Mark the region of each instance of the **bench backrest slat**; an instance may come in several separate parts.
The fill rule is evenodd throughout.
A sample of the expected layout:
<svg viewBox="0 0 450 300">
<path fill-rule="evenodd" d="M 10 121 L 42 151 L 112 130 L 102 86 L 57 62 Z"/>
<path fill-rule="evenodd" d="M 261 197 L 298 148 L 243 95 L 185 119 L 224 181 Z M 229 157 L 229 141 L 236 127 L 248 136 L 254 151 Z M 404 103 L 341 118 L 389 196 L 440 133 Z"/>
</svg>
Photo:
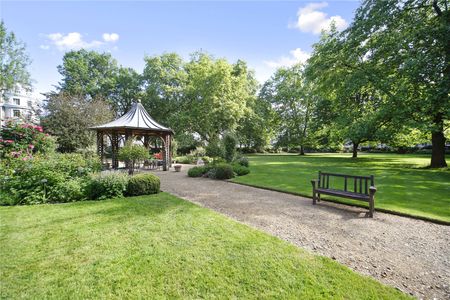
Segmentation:
<svg viewBox="0 0 450 300">
<path fill-rule="evenodd" d="M 365 182 L 365 194 L 368 194 L 368 179 L 366 179 Z"/>
<path fill-rule="evenodd" d="M 344 185 L 343 190 L 348 192 L 349 186 L 348 188 L 349 180 L 353 179 L 353 192 L 356 193 L 369 195 L 369 183 L 370 181 L 370 186 L 374 186 L 374 175 L 366 176 L 350 175 L 344 174 L 330 173 L 326 173 L 319 171 L 318 182 L 318 187 L 321 188 L 330 189 L 330 177 L 344 177 Z M 335 186 L 331 188 L 336 189 Z M 350 189 L 351 191 L 351 186 Z"/>
</svg>

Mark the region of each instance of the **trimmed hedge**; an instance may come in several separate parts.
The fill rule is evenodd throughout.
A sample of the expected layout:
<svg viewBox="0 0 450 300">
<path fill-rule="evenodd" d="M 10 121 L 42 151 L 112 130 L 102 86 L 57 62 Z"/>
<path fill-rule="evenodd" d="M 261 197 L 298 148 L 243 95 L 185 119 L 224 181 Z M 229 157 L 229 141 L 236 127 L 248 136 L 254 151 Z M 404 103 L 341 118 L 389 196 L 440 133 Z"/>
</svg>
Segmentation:
<svg viewBox="0 0 450 300">
<path fill-rule="evenodd" d="M 152 174 L 140 174 L 131 177 L 128 182 L 127 191 L 127 195 L 134 196 L 151 194 L 155 194 L 160 192 L 160 179 L 156 176 Z"/>
</svg>

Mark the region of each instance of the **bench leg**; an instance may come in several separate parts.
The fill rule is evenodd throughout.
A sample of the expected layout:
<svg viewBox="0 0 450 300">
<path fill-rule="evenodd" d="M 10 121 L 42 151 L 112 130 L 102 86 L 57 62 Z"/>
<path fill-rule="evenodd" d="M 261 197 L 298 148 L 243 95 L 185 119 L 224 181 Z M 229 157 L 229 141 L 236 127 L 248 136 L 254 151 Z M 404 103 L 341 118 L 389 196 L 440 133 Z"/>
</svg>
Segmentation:
<svg viewBox="0 0 450 300">
<path fill-rule="evenodd" d="M 321 194 L 320 193 L 316 195 L 319 197 L 317 197 L 317 201 L 320 202 L 321 200 Z"/>
<path fill-rule="evenodd" d="M 374 197 L 375 196 L 371 195 L 369 201 L 369 217 L 372 218 L 373 218 L 374 210 Z"/>
<path fill-rule="evenodd" d="M 313 205 L 317 204 L 316 203 L 316 189 L 315 191 L 316 184 L 315 180 L 312 180 L 311 183 L 312 183 L 313 199 Z"/>
</svg>

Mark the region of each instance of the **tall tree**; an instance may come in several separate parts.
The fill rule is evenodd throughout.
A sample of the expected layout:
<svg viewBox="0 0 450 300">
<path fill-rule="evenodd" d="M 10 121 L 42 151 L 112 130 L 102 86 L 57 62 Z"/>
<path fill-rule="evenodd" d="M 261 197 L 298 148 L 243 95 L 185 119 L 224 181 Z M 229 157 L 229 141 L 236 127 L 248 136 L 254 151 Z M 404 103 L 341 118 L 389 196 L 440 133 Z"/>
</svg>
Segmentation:
<svg viewBox="0 0 450 300">
<path fill-rule="evenodd" d="M 304 148 L 310 144 L 312 136 L 311 127 L 312 115 L 315 105 L 315 97 L 310 93 L 309 88 L 304 76 L 304 69 L 302 65 L 296 65 L 290 68 L 281 68 L 265 83 L 261 91 L 261 96 L 271 102 L 273 108 L 278 116 L 280 125 L 279 128 L 281 140 L 286 140 L 285 143 L 290 146 L 295 145 L 299 147 L 299 154 L 304 155 Z"/>
<path fill-rule="evenodd" d="M 181 108 L 182 104 L 187 75 L 184 69 L 184 62 L 178 54 L 174 53 L 166 53 L 159 56 L 145 57 L 145 66 L 142 77 L 144 92 L 142 103 L 152 116 L 159 122 L 174 129 L 178 135 L 181 131 L 185 131 L 182 125 L 184 112 Z"/>
<path fill-rule="evenodd" d="M 222 133 L 229 131 L 234 131 L 236 128 L 240 119 L 244 116 L 247 108 L 247 102 L 252 95 L 250 86 L 248 73 L 245 66 L 240 61 L 237 66 L 233 66 L 223 59 L 216 59 L 204 53 L 195 53 L 185 67 L 187 74 L 187 83 L 184 95 L 185 99 L 183 107 L 186 113 L 186 118 L 185 123 L 191 132 L 198 134 L 203 140 L 208 142 L 217 140 Z"/>
<path fill-rule="evenodd" d="M 0 23 L 0 64 L 1 62 L 0 71 L 0 90 L 8 90 L 13 88 L 17 83 L 24 87 L 30 87 L 31 85 L 30 75 L 27 69 L 31 62 L 31 60 L 26 52 L 25 44 L 18 40 L 13 32 L 8 32 L 7 28 L 2 20 Z"/>
<path fill-rule="evenodd" d="M 131 107 L 132 103 L 136 101 L 143 96 L 141 95 L 142 89 L 142 80 L 140 75 L 134 69 L 130 68 L 120 67 L 116 75 L 114 80 L 115 84 L 109 92 L 108 102 L 109 102 L 115 111 L 118 116 L 125 114 Z"/>
<path fill-rule="evenodd" d="M 396 118 L 408 125 L 431 132 L 432 148 L 431 167 L 443 167 L 447 165 L 445 158 L 445 124 L 450 118 L 450 104 L 449 100 L 450 86 L 450 13 L 447 0 L 409 0 L 405 1 L 391 0 L 379 1 L 367 0 L 362 3 L 356 14 L 354 22 L 347 31 L 347 45 L 361 45 L 354 50 L 368 62 L 366 70 L 367 74 L 380 74 L 372 82 L 378 90 L 383 92 L 392 110 L 397 112 Z"/>
<path fill-rule="evenodd" d="M 83 49 L 76 51 L 71 51 L 64 54 L 62 65 L 58 65 L 58 70 L 63 78 L 59 84 L 59 90 L 65 93 L 69 93 L 73 95 L 84 95 L 86 99 L 93 99 L 99 97 L 107 99 L 115 87 L 118 70 L 117 61 L 108 53 L 100 53 L 93 51 L 89 51 Z"/>
<path fill-rule="evenodd" d="M 270 139 L 274 137 L 275 129 L 275 113 L 270 104 L 266 99 L 259 97 L 247 103 L 248 108 L 243 118 L 239 122 L 236 133 L 240 146 L 243 146 L 248 149 L 253 149 L 258 152 L 263 152 L 265 147 L 270 144 Z"/>
<path fill-rule="evenodd" d="M 353 145 L 353 157 L 357 158 L 357 150 L 360 144 L 369 141 L 378 140 L 380 136 L 386 137 L 394 133 L 398 121 L 391 106 L 387 105 L 386 96 L 375 84 L 382 76 L 379 72 L 368 71 L 371 67 L 370 62 L 359 50 L 364 47 L 363 43 L 356 44 L 349 41 L 347 32 L 338 33 L 333 26 L 331 31 L 323 34 L 320 41 L 314 45 L 314 53 L 308 61 L 306 75 L 314 89 L 313 93 L 319 96 L 319 101 L 316 112 L 322 125 L 328 127 L 328 132 L 332 132 L 334 137 L 343 140 L 350 140 Z M 397 111 L 402 108 L 398 107 Z"/>
</svg>

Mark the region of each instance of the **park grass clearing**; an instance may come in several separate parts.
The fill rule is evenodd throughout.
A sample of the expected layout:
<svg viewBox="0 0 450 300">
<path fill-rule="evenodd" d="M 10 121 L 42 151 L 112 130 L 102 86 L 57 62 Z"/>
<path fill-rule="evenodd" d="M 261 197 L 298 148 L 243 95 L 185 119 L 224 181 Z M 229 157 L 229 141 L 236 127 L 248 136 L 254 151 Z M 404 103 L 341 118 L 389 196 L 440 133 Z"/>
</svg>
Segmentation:
<svg viewBox="0 0 450 300">
<path fill-rule="evenodd" d="M 0 207 L 1 230 L 0 235 L 1 248 L 0 253 L 0 290 L 2 298 L 9 299 L 29 298 L 42 299 L 153 298 L 270 298 L 311 299 L 337 298 L 342 299 L 400 299 L 409 297 L 394 288 L 385 286 L 371 278 L 362 276 L 330 259 L 314 255 L 276 238 L 237 222 L 217 213 L 164 193 L 156 195 L 101 201 L 91 201 L 66 204 L 13 207 Z"/>
<path fill-rule="evenodd" d="M 375 209 L 379 208 L 415 216 L 427 218 L 446 222 L 450 222 L 450 171 L 446 169 L 426 169 L 430 159 L 429 155 L 369 154 L 361 153 L 357 159 L 352 159 L 350 154 L 309 154 L 305 156 L 293 155 L 250 155 L 250 174 L 233 179 L 234 182 L 289 192 L 312 197 L 312 189 L 311 180 L 317 178 L 319 171 L 357 175 L 374 175 L 377 189 L 375 197 Z M 343 203 L 358 204 L 364 204 L 364 202 L 326 196 L 322 198 L 336 200 Z"/>
</svg>

